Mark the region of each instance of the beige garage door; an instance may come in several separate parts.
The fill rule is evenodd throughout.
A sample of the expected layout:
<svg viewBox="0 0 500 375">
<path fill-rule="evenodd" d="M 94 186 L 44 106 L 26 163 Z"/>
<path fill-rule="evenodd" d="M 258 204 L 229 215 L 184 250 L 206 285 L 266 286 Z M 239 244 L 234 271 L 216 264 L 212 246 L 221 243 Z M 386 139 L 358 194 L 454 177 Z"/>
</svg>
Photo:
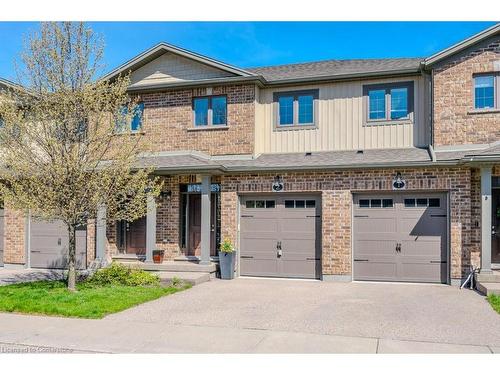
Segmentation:
<svg viewBox="0 0 500 375">
<path fill-rule="evenodd" d="M 34 268 L 67 268 L 69 239 L 66 227 L 61 221 L 43 221 L 32 218 L 30 225 L 30 265 Z M 76 262 L 77 268 L 82 269 L 86 268 L 86 230 L 78 230 L 76 233 Z"/>
<path fill-rule="evenodd" d="M 358 194 L 354 196 L 353 221 L 353 240 L 354 266 L 353 275 L 355 280 L 430 282 L 447 283 L 447 218 L 448 212 L 446 194 L 436 193 L 423 194 L 399 193 L 397 194 L 378 195 Z"/>
<path fill-rule="evenodd" d="M 321 269 L 320 253 L 321 213 L 320 196 L 308 195 L 267 195 L 265 196 L 248 196 L 242 197 L 240 228 L 240 275 L 247 276 L 293 277 L 300 278 L 319 278 Z"/>
</svg>

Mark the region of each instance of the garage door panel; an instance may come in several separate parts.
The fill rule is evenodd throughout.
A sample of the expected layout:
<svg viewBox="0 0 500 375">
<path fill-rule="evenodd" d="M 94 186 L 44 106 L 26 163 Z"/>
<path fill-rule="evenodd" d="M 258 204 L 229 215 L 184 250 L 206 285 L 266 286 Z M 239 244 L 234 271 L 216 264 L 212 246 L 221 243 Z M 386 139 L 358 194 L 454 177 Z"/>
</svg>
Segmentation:
<svg viewBox="0 0 500 375">
<path fill-rule="evenodd" d="M 370 240 L 370 239 L 364 240 L 355 240 L 356 255 L 359 256 L 371 255 L 390 256 L 395 256 L 396 250 L 395 251 L 397 242 L 394 240 L 380 239 L 376 239 Z"/>
<path fill-rule="evenodd" d="M 434 282 L 438 281 L 442 282 L 446 282 L 446 280 L 443 280 L 441 275 L 445 275 L 446 271 L 447 263 L 440 263 L 437 259 L 437 263 L 421 262 L 413 262 L 410 260 L 401 263 L 401 274 L 400 279 L 403 281 L 430 282 Z"/>
<path fill-rule="evenodd" d="M 359 233 L 395 233 L 397 230 L 397 222 L 395 218 L 375 217 L 369 217 L 363 218 L 355 216 L 356 221 L 355 226 L 355 230 Z"/>
<path fill-rule="evenodd" d="M 391 261 L 386 262 L 382 261 L 374 262 L 376 261 L 371 261 L 367 262 L 354 262 L 354 278 L 357 280 L 396 280 L 397 276 L 397 264 Z"/>
<path fill-rule="evenodd" d="M 317 238 L 321 234 L 320 213 L 320 200 L 316 197 L 293 194 L 286 194 L 282 195 L 262 196 L 250 196 L 242 198 L 240 229 L 241 267 L 241 275 L 315 278 L 319 277 L 320 257 L 318 247 L 321 240 Z M 256 209 L 248 209 L 246 201 L 271 200 L 275 202 L 275 206 L 271 208 L 263 207 Z M 279 243 L 281 246 L 281 257 L 278 252 Z"/>
<path fill-rule="evenodd" d="M 287 260 L 289 259 L 283 261 L 282 276 L 287 277 L 315 278 L 319 277 L 319 270 L 318 263 L 313 260 L 306 260 L 302 259 L 294 260 Z"/>
<path fill-rule="evenodd" d="M 353 249 L 354 259 L 364 260 L 364 262 L 354 262 L 354 278 L 360 280 L 383 280 L 429 282 L 446 282 L 447 268 L 446 260 L 447 256 L 447 229 L 448 225 L 446 195 L 442 193 L 416 193 L 406 192 L 382 195 L 375 195 L 363 194 L 355 195 L 353 211 Z M 387 204 L 386 209 L 380 207 L 383 198 L 392 199 L 393 205 Z M 363 208 L 358 207 L 362 198 Z"/>
<path fill-rule="evenodd" d="M 242 272 L 242 275 L 249 276 L 279 276 L 278 267 L 278 263 L 276 258 L 272 259 L 252 259 L 241 257 L 240 264 Z"/>
<path fill-rule="evenodd" d="M 273 235 L 277 232 L 278 228 L 278 224 L 275 219 L 271 218 L 262 218 L 242 218 L 241 223 L 246 229 L 245 233 L 250 233 L 257 234 L 257 233 L 261 236 L 267 233 Z"/>
</svg>

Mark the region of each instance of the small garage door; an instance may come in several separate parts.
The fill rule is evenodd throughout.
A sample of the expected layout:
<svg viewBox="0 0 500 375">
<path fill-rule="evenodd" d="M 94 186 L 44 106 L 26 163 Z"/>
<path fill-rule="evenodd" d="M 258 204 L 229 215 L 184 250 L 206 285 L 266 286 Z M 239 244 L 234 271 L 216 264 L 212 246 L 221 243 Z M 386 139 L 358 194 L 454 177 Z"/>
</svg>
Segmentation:
<svg viewBox="0 0 500 375">
<path fill-rule="evenodd" d="M 0 267 L 4 265 L 3 259 L 4 259 L 4 208 L 0 209 Z"/>
<path fill-rule="evenodd" d="M 435 193 L 423 194 L 404 193 L 387 195 L 355 195 L 353 214 L 354 280 L 426 282 L 447 283 L 447 218 L 448 212 L 446 194 Z"/>
<path fill-rule="evenodd" d="M 30 225 L 30 263 L 32 268 L 67 268 L 69 239 L 66 226 L 60 221 L 43 221 L 32 218 Z M 76 260 L 77 268 L 81 269 L 86 268 L 86 230 L 78 230 L 76 233 Z"/>
<path fill-rule="evenodd" d="M 240 228 L 240 274 L 246 276 L 294 277 L 299 278 L 320 278 L 320 244 L 321 206 L 319 196 L 283 195 L 270 195 L 268 196 L 248 196 L 242 197 L 242 202 Z"/>
</svg>

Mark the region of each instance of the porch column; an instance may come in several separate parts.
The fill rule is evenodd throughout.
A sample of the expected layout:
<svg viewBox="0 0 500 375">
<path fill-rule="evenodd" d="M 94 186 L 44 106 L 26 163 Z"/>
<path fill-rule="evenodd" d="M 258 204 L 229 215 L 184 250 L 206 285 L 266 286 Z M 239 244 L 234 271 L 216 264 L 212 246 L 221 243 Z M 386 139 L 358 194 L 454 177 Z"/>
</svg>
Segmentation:
<svg viewBox="0 0 500 375">
<path fill-rule="evenodd" d="M 106 254 L 106 215 L 107 217 L 106 209 L 106 205 L 102 204 L 97 208 L 96 231 L 96 259 L 105 260 Z"/>
<path fill-rule="evenodd" d="M 210 175 L 202 175 L 201 194 L 201 256 L 200 263 L 205 265 L 210 264 L 210 254 L 211 220 L 211 179 Z"/>
<path fill-rule="evenodd" d="M 492 220 L 492 166 L 483 166 L 481 169 L 481 243 L 481 273 L 491 273 L 491 242 Z"/>
<path fill-rule="evenodd" d="M 157 218 L 156 211 L 156 203 L 155 198 L 150 194 L 147 199 L 147 205 L 146 228 L 146 257 L 145 262 L 153 263 L 153 251 L 156 247 L 156 222 Z"/>
</svg>

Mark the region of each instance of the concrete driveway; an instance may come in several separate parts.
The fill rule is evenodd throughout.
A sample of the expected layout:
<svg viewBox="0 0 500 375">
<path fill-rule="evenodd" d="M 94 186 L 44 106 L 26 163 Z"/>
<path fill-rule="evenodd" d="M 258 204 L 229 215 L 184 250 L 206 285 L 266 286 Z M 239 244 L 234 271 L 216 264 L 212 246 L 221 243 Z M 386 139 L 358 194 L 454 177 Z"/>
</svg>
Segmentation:
<svg viewBox="0 0 500 375">
<path fill-rule="evenodd" d="M 483 296 L 471 291 L 449 286 L 369 283 L 353 283 L 343 284 L 306 281 L 258 279 L 241 278 L 231 281 L 214 280 L 181 293 L 159 299 L 97 321 L 90 320 L 25 316 L 13 314 L 0 314 L 0 342 L 6 352 L 10 345 L 30 345 L 26 348 L 50 348 L 64 350 L 109 352 L 305 352 L 353 352 L 357 353 L 426 352 L 485 353 L 500 352 L 500 315 L 493 311 Z"/>
</svg>

